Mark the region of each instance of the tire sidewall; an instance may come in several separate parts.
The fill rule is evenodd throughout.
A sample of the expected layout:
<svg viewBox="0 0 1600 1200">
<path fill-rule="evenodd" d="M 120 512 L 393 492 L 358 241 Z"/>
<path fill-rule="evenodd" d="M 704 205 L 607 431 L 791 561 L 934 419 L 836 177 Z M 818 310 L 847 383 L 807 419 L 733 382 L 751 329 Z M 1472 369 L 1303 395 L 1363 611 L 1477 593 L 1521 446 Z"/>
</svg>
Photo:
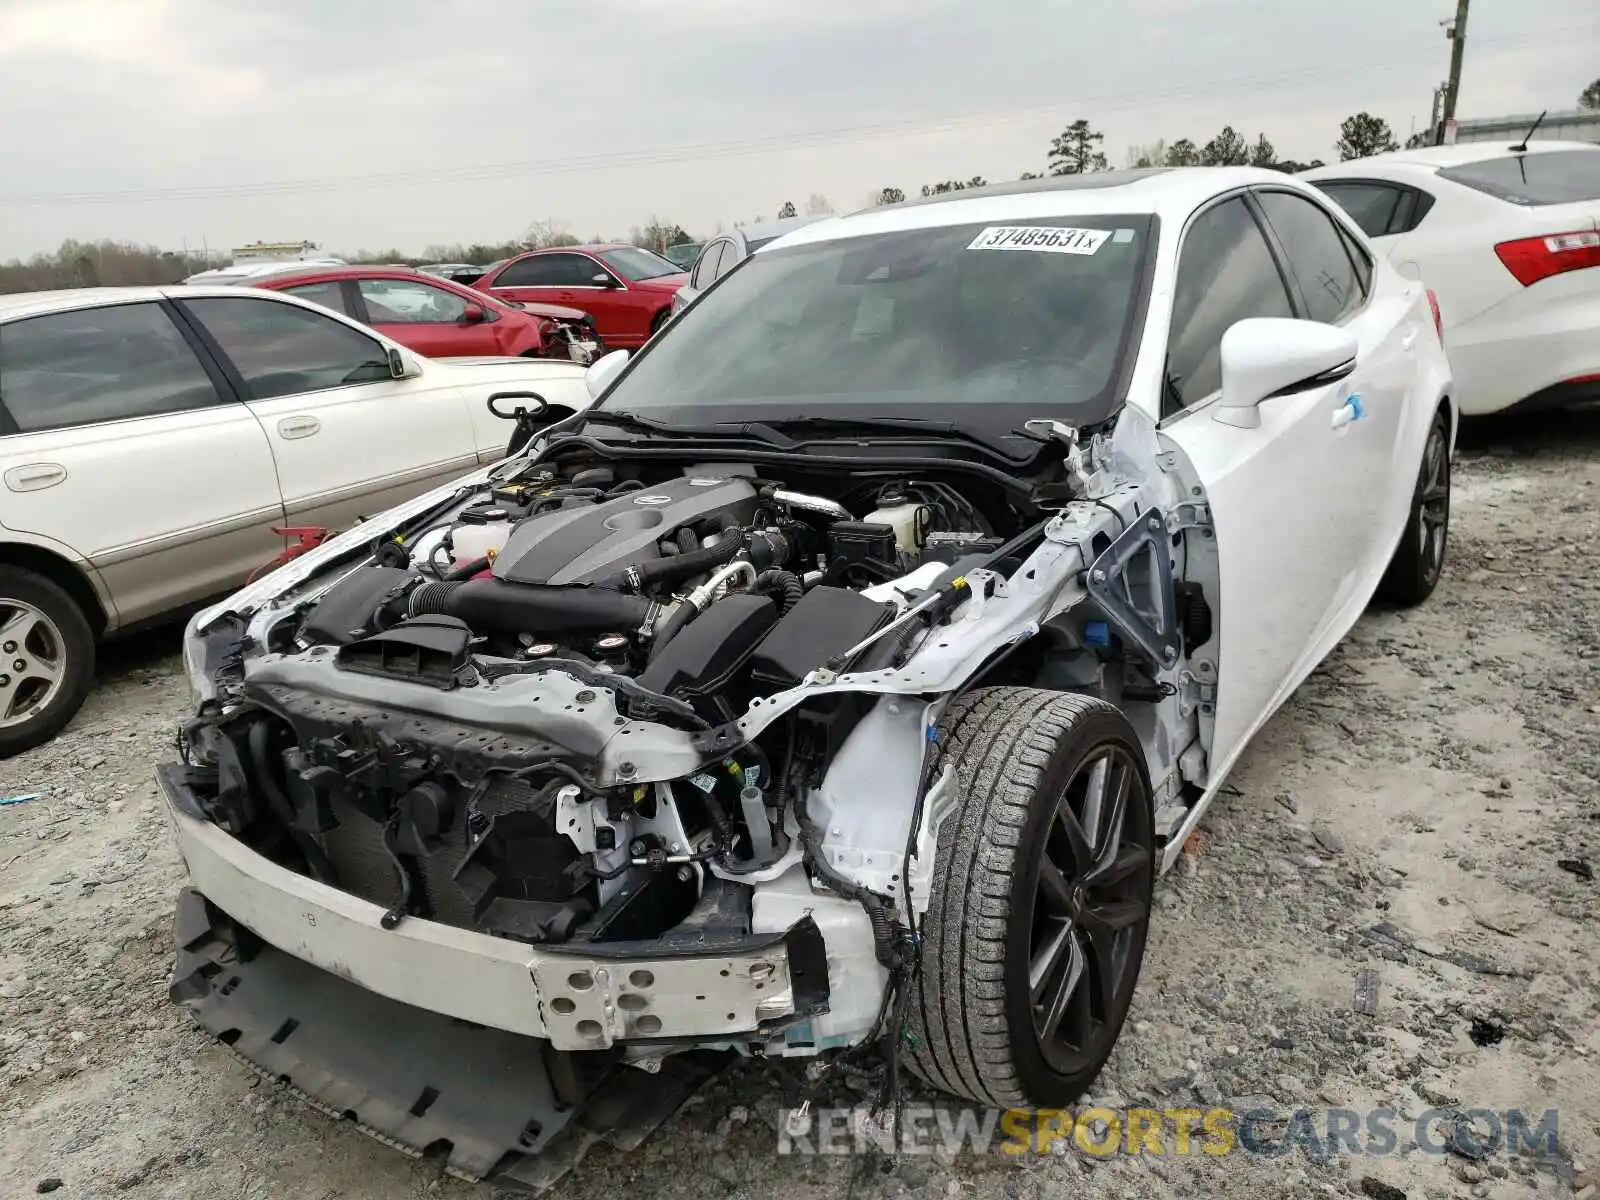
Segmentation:
<svg viewBox="0 0 1600 1200">
<path fill-rule="evenodd" d="M 60 631 L 66 663 L 63 685 L 55 697 L 44 709 L 24 723 L 0 729 L 0 759 L 9 758 L 52 739 L 76 714 L 92 686 L 95 667 L 95 645 L 93 633 L 80 607 L 61 587 L 45 577 L 21 568 L 0 567 L 0 600 L 14 599 L 28 603 L 46 614 Z"/>
<path fill-rule="evenodd" d="M 1120 711 L 1105 709 L 1086 714 L 1055 745 L 1042 785 L 1033 798 L 1019 848 L 1028 858 L 1014 870 L 1003 968 L 1007 1024 L 1012 1032 L 1011 1047 L 1016 1072 L 1024 1092 L 1039 1105 L 1067 1104 L 1092 1082 L 1117 1041 L 1137 984 L 1146 940 L 1155 879 L 1154 837 L 1150 839 L 1150 862 L 1142 901 L 1146 914 L 1129 949 L 1132 974 L 1113 1014 L 1104 1051 L 1084 1071 L 1067 1076 L 1047 1064 L 1035 1041 L 1028 973 L 1032 913 L 1047 832 L 1064 790 L 1081 763 L 1096 749 L 1111 742 L 1125 749 L 1138 774 L 1141 801 L 1148 804 L 1152 793 L 1143 751 Z M 1153 813 L 1146 813 L 1147 827 L 1153 828 Z"/>
</svg>

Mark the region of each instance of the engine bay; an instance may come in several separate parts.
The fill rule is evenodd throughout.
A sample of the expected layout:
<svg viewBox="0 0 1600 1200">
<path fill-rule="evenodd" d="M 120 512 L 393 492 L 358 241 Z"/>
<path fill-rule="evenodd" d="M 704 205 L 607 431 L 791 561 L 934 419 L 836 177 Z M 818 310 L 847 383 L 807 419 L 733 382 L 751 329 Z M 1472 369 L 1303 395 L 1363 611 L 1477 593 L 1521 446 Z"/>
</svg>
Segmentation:
<svg viewBox="0 0 1600 1200">
<path fill-rule="evenodd" d="M 243 621 L 226 615 L 211 626 L 231 647 L 215 674 L 219 692 L 185 728 L 190 783 L 210 819 L 277 863 L 383 906 L 385 928 L 416 918 L 541 946 L 703 946 L 785 927 L 822 904 L 841 906 L 869 939 L 873 970 L 893 970 L 906 931 L 894 923 L 910 885 L 934 709 L 906 666 L 954 653 L 949 621 L 980 614 L 1024 563 L 1076 576 L 1131 523 L 1113 504 L 1081 505 L 1076 526 L 1014 509 L 1002 491 L 938 472 L 773 473 L 749 463 L 605 464 L 569 463 L 534 461 L 458 493 L 370 543 L 368 556 Z M 1126 702 L 1168 702 L 1172 662 L 1145 662 L 1094 606 L 1083 605 L 1040 628 L 1037 655 L 1011 657 L 1001 670 Z M 908 699 L 823 686 L 839 676 L 882 679 Z M 1007 654 L 1020 636 L 1000 609 L 987 636 Z M 1165 583 L 1173 551 L 1162 529 L 1160 561 L 1130 574 Z M 1184 640 L 1210 638 L 1194 608 L 1182 615 Z"/>
</svg>

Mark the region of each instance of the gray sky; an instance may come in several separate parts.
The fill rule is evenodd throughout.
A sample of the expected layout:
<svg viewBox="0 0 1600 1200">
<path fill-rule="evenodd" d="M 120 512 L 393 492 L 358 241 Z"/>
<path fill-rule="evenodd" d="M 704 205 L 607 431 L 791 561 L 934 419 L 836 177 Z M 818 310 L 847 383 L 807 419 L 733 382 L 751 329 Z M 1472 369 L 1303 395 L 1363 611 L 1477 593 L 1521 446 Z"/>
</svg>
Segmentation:
<svg viewBox="0 0 1600 1200">
<path fill-rule="evenodd" d="M 980 174 L 996 181 L 1043 169 L 1050 138 L 1075 116 L 1104 131 L 1113 166 L 1133 143 L 1187 136 L 1202 144 L 1228 122 L 1250 137 L 1265 131 L 1283 157 L 1331 159 L 1341 118 L 1363 108 L 1386 118 L 1401 138 L 1427 117 L 1432 87 L 1446 75 L 1448 47 L 1438 22 L 1453 13 L 1454 0 L 1071 0 L 1014 0 L 1002 5 L 915 0 L 0 0 L 0 259 L 52 249 L 68 236 L 219 248 L 251 240 L 312 239 L 333 252 L 508 238 L 551 218 L 580 235 L 619 235 L 657 215 L 701 235 L 822 192 L 842 211 L 862 205 L 875 190 Z M 1593 0 L 1477 0 L 1471 15 L 1461 117 L 1566 108 L 1600 69 L 1600 10 Z M 359 187 L 353 176 L 391 180 Z"/>
</svg>

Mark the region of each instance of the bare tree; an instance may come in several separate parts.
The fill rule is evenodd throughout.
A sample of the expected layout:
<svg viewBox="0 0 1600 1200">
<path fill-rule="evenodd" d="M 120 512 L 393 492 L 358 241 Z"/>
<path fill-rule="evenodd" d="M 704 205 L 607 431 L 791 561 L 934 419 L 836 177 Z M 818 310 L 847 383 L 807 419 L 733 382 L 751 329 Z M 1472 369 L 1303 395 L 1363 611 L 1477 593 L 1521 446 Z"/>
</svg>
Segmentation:
<svg viewBox="0 0 1600 1200">
<path fill-rule="evenodd" d="M 820 193 L 813 193 L 808 199 L 806 205 L 806 214 L 812 216 L 832 215 L 835 211 L 833 206 L 826 196 Z"/>
</svg>

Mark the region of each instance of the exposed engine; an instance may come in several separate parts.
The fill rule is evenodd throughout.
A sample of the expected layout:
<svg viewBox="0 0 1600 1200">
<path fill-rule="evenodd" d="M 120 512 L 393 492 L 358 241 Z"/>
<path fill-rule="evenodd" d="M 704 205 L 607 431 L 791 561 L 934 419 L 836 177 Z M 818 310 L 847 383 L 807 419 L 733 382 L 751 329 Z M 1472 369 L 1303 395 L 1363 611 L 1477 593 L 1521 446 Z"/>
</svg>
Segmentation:
<svg viewBox="0 0 1600 1200">
<path fill-rule="evenodd" d="M 464 497 L 374 545 L 372 557 L 286 612 L 235 685 L 229 718 L 190 727 L 195 759 L 214 765 L 212 818 L 289 866 L 387 907 L 386 924 L 414 916 L 530 942 L 619 941 L 750 931 L 748 880 L 773 877 L 801 860 L 808 823 L 795 784 L 842 743 L 871 705 L 863 696 L 833 696 L 722 755 L 716 739 L 755 700 L 793 687 L 817 668 L 867 670 L 901 665 L 939 613 L 905 614 L 1003 546 L 989 519 L 949 484 L 926 479 L 879 480 L 843 494 L 853 506 L 758 477 L 748 465 L 623 478 L 607 466 L 562 473 L 546 465 Z M 617 745 L 654 746 L 669 735 L 694 748 L 675 779 L 638 772 Z"/>
</svg>

